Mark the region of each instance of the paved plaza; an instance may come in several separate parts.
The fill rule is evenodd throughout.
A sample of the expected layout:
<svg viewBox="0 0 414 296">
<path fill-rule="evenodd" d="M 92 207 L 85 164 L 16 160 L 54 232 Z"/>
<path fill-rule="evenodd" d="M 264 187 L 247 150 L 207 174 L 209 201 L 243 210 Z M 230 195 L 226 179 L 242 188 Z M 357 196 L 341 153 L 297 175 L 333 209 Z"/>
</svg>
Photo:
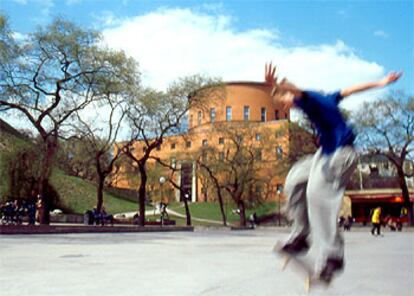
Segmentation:
<svg viewBox="0 0 414 296">
<path fill-rule="evenodd" d="M 203 230 L 198 229 L 194 232 L 148 233 L 113 233 L 42 235 L 24 235 L 0 236 L 0 295 L 9 296 L 40 296 L 51 295 L 55 296 L 152 295 L 247 295 L 304 295 L 304 284 L 300 277 L 289 268 L 282 273 L 279 268 L 280 263 L 271 251 L 274 243 L 287 235 L 287 229 L 261 228 L 253 231 Z M 347 295 L 364 296 L 413 295 L 414 287 L 414 232 L 385 232 L 385 237 L 372 237 L 367 228 L 345 233 L 346 245 L 346 271 L 328 288 L 316 287 L 309 295 Z"/>
</svg>

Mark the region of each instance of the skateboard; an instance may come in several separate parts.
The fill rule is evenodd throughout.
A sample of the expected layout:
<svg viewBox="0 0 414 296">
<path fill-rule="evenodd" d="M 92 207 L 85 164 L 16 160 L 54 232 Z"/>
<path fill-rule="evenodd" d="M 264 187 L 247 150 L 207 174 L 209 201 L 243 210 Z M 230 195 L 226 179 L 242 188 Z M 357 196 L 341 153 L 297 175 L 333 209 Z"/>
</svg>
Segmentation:
<svg viewBox="0 0 414 296">
<path fill-rule="evenodd" d="M 326 282 L 319 279 L 315 273 L 312 264 L 305 257 L 300 255 L 296 256 L 283 251 L 282 249 L 283 245 L 281 242 L 277 242 L 273 250 L 276 255 L 281 258 L 282 263 L 280 267 L 281 270 L 284 271 L 289 263 L 291 263 L 290 265 L 294 270 L 296 274 L 300 274 L 303 279 L 304 277 L 305 283 L 304 287 L 306 295 L 309 293 L 312 286 L 322 285 L 326 287 L 330 284 Z"/>
</svg>

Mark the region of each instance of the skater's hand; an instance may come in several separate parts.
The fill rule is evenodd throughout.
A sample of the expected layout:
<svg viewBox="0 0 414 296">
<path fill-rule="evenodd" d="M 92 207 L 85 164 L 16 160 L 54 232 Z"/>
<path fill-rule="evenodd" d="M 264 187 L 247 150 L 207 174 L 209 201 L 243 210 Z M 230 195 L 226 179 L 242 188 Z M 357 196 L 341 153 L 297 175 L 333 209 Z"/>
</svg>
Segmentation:
<svg viewBox="0 0 414 296">
<path fill-rule="evenodd" d="M 273 66 L 271 62 L 269 64 L 265 63 L 265 84 L 272 87 L 271 96 L 273 97 L 277 94 L 280 96 L 287 92 L 293 92 L 294 95 L 300 95 L 301 90 L 299 89 L 285 78 L 284 78 L 279 81 L 278 82 L 278 78 L 276 74 L 276 66 Z"/>
<path fill-rule="evenodd" d="M 277 77 L 275 76 L 276 72 L 276 66 L 273 66 L 271 62 L 268 65 L 266 62 L 265 67 L 265 84 L 266 84 L 272 87 L 272 88 L 276 86 L 277 82 L 276 81 Z"/>
<path fill-rule="evenodd" d="M 382 87 L 395 82 L 401 77 L 403 73 L 401 72 L 391 72 L 385 77 L 379 81 L 379 86 L 381 86 Z"/>
</svg>

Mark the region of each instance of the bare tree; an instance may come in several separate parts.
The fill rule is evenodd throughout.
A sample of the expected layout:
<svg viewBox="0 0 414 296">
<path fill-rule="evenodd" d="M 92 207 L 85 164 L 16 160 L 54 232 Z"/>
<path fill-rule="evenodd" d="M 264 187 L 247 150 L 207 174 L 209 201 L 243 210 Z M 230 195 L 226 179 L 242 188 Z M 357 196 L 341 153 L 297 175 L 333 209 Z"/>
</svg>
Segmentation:
<svg viewBox="0 0 414 296">
<path fill-rule="evenodd" d="M 219 82 L 216 80 L 198 76 L 192 76 L 180 80 L 172 85 L 164 92 L 157 91 L 150 89 L 143 90 L 132 99 L 130 103 L 130 109 L 127 115 L 131 128 L 131 135 L 129 141 L 122 143 L 123 147 L 119 147 L 136 165 L 138 169 L 140 178 L 140 183 L 138 191 L 139 207 L 139 226 L 145 226 L 145 206 L 147 177 L 147 171 L 146 167 L 148 160 L 155 150 L 161 148 L 164 138 L 167 136 L 180 133 L 182 129 L 182 125 L 190 108 L 202 108 L 207 99 L 218 96 L 221 88 Z M 135 147 L 141 148 L 135 151 Z"/>
<path fill-rule="evenodd" d="M 103 108 L 96 106 L 95 111 L 101 115 L 90 119 L 83 118 L 86 114 L 80 115 L 80 112 L 76 112 L 78 123 L 75 133 L 80 141 L 84 143 L 83 147 L 86 151 L 86 157 L 91 159 L 94 163 L 97 186 L 97 203 L 96 208 L 98 213 L 100 213 L 103 205 L 103 193 L 106 180 L 111 173 L 114 173 L 115 163 L 119 158 L 121 154 L 121 150 L 113 150 L 114 145 L 118 139 L 118 135 L 126 113 L 123 99 L 117 95 L 112 96 L 109 92 L 99 103 Z M 92 103 L 89 107 L 94 107 Z M 87 112 L 89 116 L 90 111 Z"/>
<path fill-rule="evenodd" d="M 219 204 L 221 216 L 222 216 L 223 225 L 227 227 L 227 217 L 224 208 L 224 193 L 223 195 L 224 188 L 220 180 L 220 175 L 217 171 L 220 158 L 221 152 L 218 154 L 213 151 L 212 150 L 209 154 L 210 157 L 208 161 L 203 154 L 206 155 L 205 149 L 197 158 L 196 156 L 196 161 L 197 165 L 201 168 L 201 174 L 205 174 L 207 179 L 212 183 L 216 193 Z"/>
<path fill-rule="evenodd" d="M 2 45 L 4 41 L 16 48 L 13 55 L 4 49 L 8 46 L 0 46 L 0 112 L 16 111 L 30 123 L 40 135 L 42 146 L 39 153 L 42 163 L 39 181 L 39 188 L 43 201 L 40 222 L 44 224 L 49 224 L 49 201 L 45 189 L 48 185 L 53 161 L 58 148 L 58 139 L 62 131 L 62 125 L 70 120 L 76 112 L 84 108 L 90 103 L 101 99 L 109 90 L 114 91 L 121 90 L 124 85 L 133 85 L 137 83 L 136 63 L 121 52 L 115 52 L 99 47 L 100 36 L 96 31 L 84 30 L 70 22 L 61 19 L 57 19 L 48 26 L 40 28 L 21 43 L 11 42 L 6 30 L 0 30 Z"/>
<path fill-rule="evenodd" d="M 390 97 L 372 102 L 365 103 L 360 110 L 352 116 L 359 130 L 359 136 L 357 142 L 363 149 L 371 154 L 380 154 L 386 156 L 396 169 L 402 194 L 404 201 L 404 205 L 408 210 L 410 223 L 414 226 L 413 206 L 410 200 L 406 177 L 412 177 L 414 173 L 411 166 L 406 166 L 407 161 L 413 162 L 414 154 L 414 96 L 408 96 L 401 92 L 394 92 Z"/>
<path fill-rule="evenodd" d="M 267 195 L 266 193 L 269 181 L 268 178 L 274 178 L 275 174 L 267 174 L 267 170 L 275 171 L 275 152 L 274 141 L 269 141 L 271 130 L 261 129 L 259 134 L 258 129 L 254 129 L 252 124 L 248 123 L 235 123 L 217 126 L 214 131 L 224 139 L 225 143 L 223 147 L 211 146 L 207 146 L 201 147 L 194 158 L 201 169 L 201 173 L 205 174 L 211 181 L 214 186 L 220 206 L 220 209 L 224 225 L 227 225 L 227 218 L 224 212 L 223 198 L 226 193 L 231 198 L 239 210 L 240 226 L 246 226 L 246 208 L 256 203 L 262 202 Z"/>
</svg>

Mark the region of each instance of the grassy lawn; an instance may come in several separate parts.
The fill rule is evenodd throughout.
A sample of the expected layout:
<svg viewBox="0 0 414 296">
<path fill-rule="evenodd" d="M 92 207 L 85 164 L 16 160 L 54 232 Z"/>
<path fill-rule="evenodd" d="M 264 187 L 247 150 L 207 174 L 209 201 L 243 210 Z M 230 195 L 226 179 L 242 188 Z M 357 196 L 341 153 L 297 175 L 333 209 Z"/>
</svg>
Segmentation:
<svg viewBox="0 0 414 296">
<path fill-rule="evenodd" d="M 222 218 L 219 205 L 218 203 L 191 203 L 189 205 L 191 216 L 199 218 L 220 221 L 222 221 Z M 262 216 L 273 213 L 277 210 L 276 206 L 277 206 L 276 202 L 268 202 L 246 210 L 246 218 L 248 218 L 252 213 L 256 212 L 257 216 Z M 234 223 L 239 221 L 239 215 L 232 213 L 232 210 L 236 209 L 236 207 L 233 203 L 229 203 L 224 206 L 228 223 Z M 181 214 L 185 215 L 185 209 L 182 203 L 171 203 L 169 208 Z M 201 226 L 207 223 L 194 221 L 194 225 L 199 225 L 195 223 L 202 223 Z M 185 218 L 184 223 L 185 225 Z M 176 219 L 176 217 L 173 218 Z"/>
<path fill-rule="evenodd" d="M 175 220 L 177 226 L 186 226 L 186 218 L 183 218 L 172 215 L 169 216 L 170 220 Z M 223 225 L 212 223 L 205 222 L 199 221 L 195 221 L 193 218 L 192 221 L 192 226 L 217 226 L 219 227 Z M 148 216 L 148 215 L 145 217 L 147 221 L 159 221 L 160 217 L 159 215 L 152 215 Z"/>
<path fill-rule="evenodd" d="M 62 171 L 55 169 L 50 180 L 52 184 L 59 194 L 60 198 L 60 203 L 71 212 L 76 213 L 83 213 L 88 209 L 92 209 L 96 204 L 96 189 L 95 185 L 79 178 L 65 175 Z M 104 193 L 104 204 L 105 208 L 108 213 L 114 213 L 136 211 L 138 207 L 137 203 L 132 202 L 108 193 Z"/>
</svg>

